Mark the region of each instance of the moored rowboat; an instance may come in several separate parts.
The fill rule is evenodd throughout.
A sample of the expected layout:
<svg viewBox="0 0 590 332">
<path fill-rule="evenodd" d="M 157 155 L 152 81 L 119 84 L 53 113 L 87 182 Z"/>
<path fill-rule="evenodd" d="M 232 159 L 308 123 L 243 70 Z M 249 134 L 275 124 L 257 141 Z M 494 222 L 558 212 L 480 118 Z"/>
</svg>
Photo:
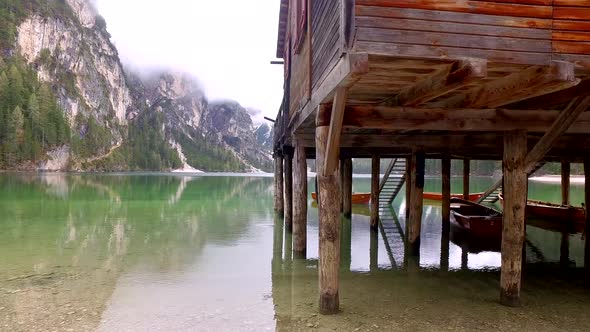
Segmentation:
<svg viewBox="0 0 590 332">
<path fill-rule="evenodd" d="M 369 204 L 371 195 L 370 193 L 353 193 L 352 196 L 352 204 Z M 317 196 L 316 192 L 312 192 L 312 199 L 317 202 Z"/>
<path fill-rule="evenodd" d="M 427 200 L 429 200 L 442 201 L 442 193 L 432 192 L 424 192 L 423 194 L 423 198 Z M 477 201 L 484 193 L 482 192 L 480 193 L 473 193 L 469 194 L 469 201 Z M 451 198 L 457 198 L 461 199 L 463 198 L 463 194 L 451 194 Z"/>
<path fill-rule="evenodd" d="M 526 212 L 529 217 L 533 217 L 541 219 L 563 222 L 565 223 L 569 222 L 573 222 L 577 228 L 585 224 L 585 211 L 583 207 L 577 207 L 534 200 L 527 200 Z M 504 199 L 502 195 L 498 195 L 503 206 Z"/>
<path fill-rule="evenodd" d="M 451 221 L 460 228 L 468 232 L 473 236 L 487 238 L 501 238 L 502 232 L 502 213 L 491 208 L 472 202 L 455 198 L 451 198 Z"/>
</svg>

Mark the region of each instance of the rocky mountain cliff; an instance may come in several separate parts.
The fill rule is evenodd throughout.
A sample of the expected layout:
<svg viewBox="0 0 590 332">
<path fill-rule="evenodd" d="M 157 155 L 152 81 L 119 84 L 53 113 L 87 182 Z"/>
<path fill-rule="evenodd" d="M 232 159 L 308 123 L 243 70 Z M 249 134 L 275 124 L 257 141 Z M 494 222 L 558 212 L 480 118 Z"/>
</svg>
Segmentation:
<svg viewBox="0 0 590 332">
<path fill-rule="evenodd" d="M 142 75 L 125 70 L 119 59 L 117 49 L 110 40 L 105 21 L 88 0 L 28 0 L 26 5 L 6 0 L 0 0 L 0 19 L 5 8 L 13 26 L 0 24 L 0 32 L 14 28 L 14 40 L 3 47 L 4 58 L 21 58 L 37 75 L 38 81 L 50 87 L 69 124 L 71 136 L 64 145 L 38 144 L 45 154 L 29 163 L 25 163 L 28 167 L 49 170 L 163 170 L 174 169 L 216 171 L 246 171 L 271 170 L 271 161 L 267 143 L 259 139 L 261 129 L 255 127 L 246 109 L 233 101 L 209 102 L 200 87 L 196 78 L 184 73 L 162 71 L 148 75 Z M 23 103 L 25 118 L 30 107 L 28 103 Z M 11 163 L 5 162 L 3 168 L 10 168 Z M 29 90 L 34 95 L 36 88 Z M 13 116 L 9 111 L 5 117 Z M 14 11 L 20 14 L 11 16 Z"/>
</svg>

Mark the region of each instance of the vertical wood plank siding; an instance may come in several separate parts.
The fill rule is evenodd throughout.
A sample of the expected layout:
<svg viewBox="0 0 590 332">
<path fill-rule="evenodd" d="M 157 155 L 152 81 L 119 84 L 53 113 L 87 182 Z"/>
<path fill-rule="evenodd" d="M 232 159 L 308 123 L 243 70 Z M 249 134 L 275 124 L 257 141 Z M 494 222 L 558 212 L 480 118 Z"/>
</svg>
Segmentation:
<svg viewBox="0 0 590 332">
<path fill-rule="evenodd" d="M 312 3 L 312 50 L 312 88 L 315 89 L 318 85 L 333 68 L 340 57 L 342 53 L 340 38 L 340 34 L 341 0 L 314 0 Z"/>
</svg>

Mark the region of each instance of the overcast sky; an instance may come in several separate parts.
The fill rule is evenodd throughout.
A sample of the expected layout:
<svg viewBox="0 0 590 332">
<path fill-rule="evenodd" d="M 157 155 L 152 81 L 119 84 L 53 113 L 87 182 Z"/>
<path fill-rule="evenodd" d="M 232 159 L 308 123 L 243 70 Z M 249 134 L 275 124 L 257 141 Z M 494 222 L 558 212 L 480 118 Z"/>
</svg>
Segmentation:
<svg viewBox="0 0 590 332">
<path fill-rule="evenodd" d="M 95 0 L 100 14 L 105 17 L 109 31 L 123 61 L 140 68 L 169 67 L 191 73 L 198 77 L 210 100 L 221 99 L 234 99 L 246 107 L 262 110 L 262 115 L 275 118 L 282 99 L 283 72 L 281 65 L 270 65 L 270 61 L 275 58 L 279 7 L 280 0 L 217 0 L 213 1 L 191 0 Z"/>
</svg>

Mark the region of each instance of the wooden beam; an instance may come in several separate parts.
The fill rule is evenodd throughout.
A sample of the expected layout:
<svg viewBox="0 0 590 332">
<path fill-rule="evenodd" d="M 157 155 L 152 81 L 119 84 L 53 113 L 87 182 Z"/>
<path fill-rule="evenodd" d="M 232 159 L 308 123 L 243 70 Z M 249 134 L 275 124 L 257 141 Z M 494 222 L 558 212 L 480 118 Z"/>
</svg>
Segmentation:
<svg viewBox="0 0 590 332">
<path fill-rule="evenodd" d="M 352 213 L 352 192 L 353 170 L 353 164 L 351 158 L 345 158 L 342 171 L 343 173 L 343 183 L 342 187 L 343 189 L 343 213 L 345 217 L 350 218 Z"/>
<path fill-rule="evenodd" d="M 369 72 L 369 57 L 367 53 L 347 53 L 342 57 L 321 84 L 320 83 L 312 93 L 312 97 L 310 103 L 301 111 L 295 114 L 291 119 L 288 127 L 294 132 L 298 130 L 303 123 L 307 122 L 317 109 L 319 105 L 329 103 L 334 99 L 334 95 L 339 88 L 349 88 L 364 75 Z"/>
<path fill-rule="evenodd" d="M 451 64 L 447 65 L 414 84 L 404 89 L 398 94 L 382 103 L 387 106 L 417 106 L 423 104 L 452 92 L 465 86 L 477 78 L 484 78 L 487 74 L 487 62 L 483 59 L 465 59 L 467 60 L 457 61 Z"/>
<path fill-rule="evenodd" d="M 284 216 L 284 202 L 283 193 L 284 195 L 283 186 L 283 159 L 282 155 L 275 155 L 275 175 L 274 179 L 275 183 L 274 202 L 275 212 L 277 215 Z"/>
<path fill-rule="evenodd" d="M 562 204 L 565 205 L 570 205 L 569 192 L 570 194 L 570 180 L 571 166 L 569 162 L 563 161 L 562 160 L 561 167 L 561 184 L 562 200 Z"/>
<path fill-rule="evenodd" d="M 580 83 L 580 79 L 575 78 L 575 65 L 571 63 L 554 61 L 550 66 L 536 66 L 530 67 L 522 71 L 500 78 L 470 90 L 465 93 L 441 102 L 438 106 L 448 108 L 494 108 L 499 107 L 535 97 L 567 89 L 575 86 Z"/>
<path fill-rule="evenodd" d="M 332 108 L 328 139 L 327 142 L 325 159 L 323 161 L 323 175 L 326 176 L 336 171 L 338 167 L 341 135 L 343 118 L 346 105 L 346 101 L 348 92 L 347 88 L 338 88 L 334 97 Z"/>
<path fill-rule="evenodd" d="M 345 113 L 343 123 L 344 128 L 357 129 L 409 130 L 453 131 L 458 132 L 462 131 L 469 132 L 492 132 L 516 130 L 526 130 L 532 133 L 544 133 L 549 131 L 563 112 L 559 111 L 539 110 L 476 109 L 453 109 L 393 107 L 375 106 L 347 106 Z M 590 111 L 578 117 L 577 121 L 570 126 L 566 133 L 575 134 L 590 134 Z M 585 100 L 579 107 L 584 107 L 589 101 Z"/>
<path fill-rule="evenodd" d="M 586 96 L 590 95 L 590 79 L 583 79 L 579 84 L 571 88 L 532 98 L 508 105 L 506 105 L 506 108 L 517 109 L 556 109 L 563 105 L 571 102 L 575 98 L 581 96 Z"/>
<path fill-rule="evenodd" d="M 323 169 L 324 166 L 322 162 L 317 162 L 319 214 L 319 287 L 320 294 L 319 305 L 319 310 L 321 314 L 336 314 L 339 310 L 339 275 L 340 253 L 340 210 L 341 194 L 338 173 L 334 172 L 325 176 Z M 324 160 L 326 153 L 326 149 L 329 132 L 329 127 L 325 125 L 325 108 L 318 109 L 318 116 L 316 132 L 316 160 Z"/>
<path fill-rule="evenodd" d="M 370 222 L 371 230 L 376 233 L 378 231 L 379 219 L 379 200 L 380 178 L 380 156 L 376 154 L 372 155 L 371 180 L 371 190 L 370 213 Z"/>
<path fill-rule="evenodd" d="M 464 159 L 463 162 L 463 199 L 468 200 L 469 200 L 470 190 L 470 164 L 471 160 L 469 159 Z"/>
<path fill-rule="evenodd" d="M 304 146 L 298 143 L 295 148 L 293 178 L 293 255 L 297 258 L 306 258 L 307 236 L 307 207 L 308 199 L 307 176 L 307 163 Z"/>
<path fill-rule="evenodd" d="M 417 150 L 412 155 L 411 170 L 412 176 L 410 193 L 409 208 L 407 250 L 408 256 L 419 256 L 420 252 L 420 239 L 423 204 L 423 197 L 425 165 L 425 156 L 422 150 Z"/>
<path fill-rule="evenodd" d="M 501 303 L 508 306 L 520 306 L 520 299 L 522 256 L 525 233 L 525 211 L 527 196 L 528 178 L 525 163 L 527 148 L 526 131 L 513 131 L 505 133 L 504 144 L 504 160 L 503 164 L 504 182 L 504 203 L 501 266 Z"/>
<path fill-rule="evenodd" d="M 284 160 L 284 197 L 285 219 L 285 228 L 288 232 L 292 232 L 293 222 L 293 186 L 292 163 L 293 157 L 291 153 L 286 153 Z"/>
<path fill-rule="evenodd" d="M 535 164 L 539 162 L 552 147 L 560 136 L 563 135 L 578 118 L 581 114 L 590 108 L 590 97 L 575 98 L 566 109 L 559 114 L 559 116 L 548 131 L 528 154 L 526 158 L 526 171 L 528 175 L 535 167 Z"/>
<path fill-rule="evenodd" d="M 441 161 L 442 165 L 441 170 L 442 168 L 442 218 L 443 228 L 446 232 L 446 230 L 450 229 L 450 210 L 451 188 L 451 160 L 449 156 L 445 156 Z"/>
</svg>

